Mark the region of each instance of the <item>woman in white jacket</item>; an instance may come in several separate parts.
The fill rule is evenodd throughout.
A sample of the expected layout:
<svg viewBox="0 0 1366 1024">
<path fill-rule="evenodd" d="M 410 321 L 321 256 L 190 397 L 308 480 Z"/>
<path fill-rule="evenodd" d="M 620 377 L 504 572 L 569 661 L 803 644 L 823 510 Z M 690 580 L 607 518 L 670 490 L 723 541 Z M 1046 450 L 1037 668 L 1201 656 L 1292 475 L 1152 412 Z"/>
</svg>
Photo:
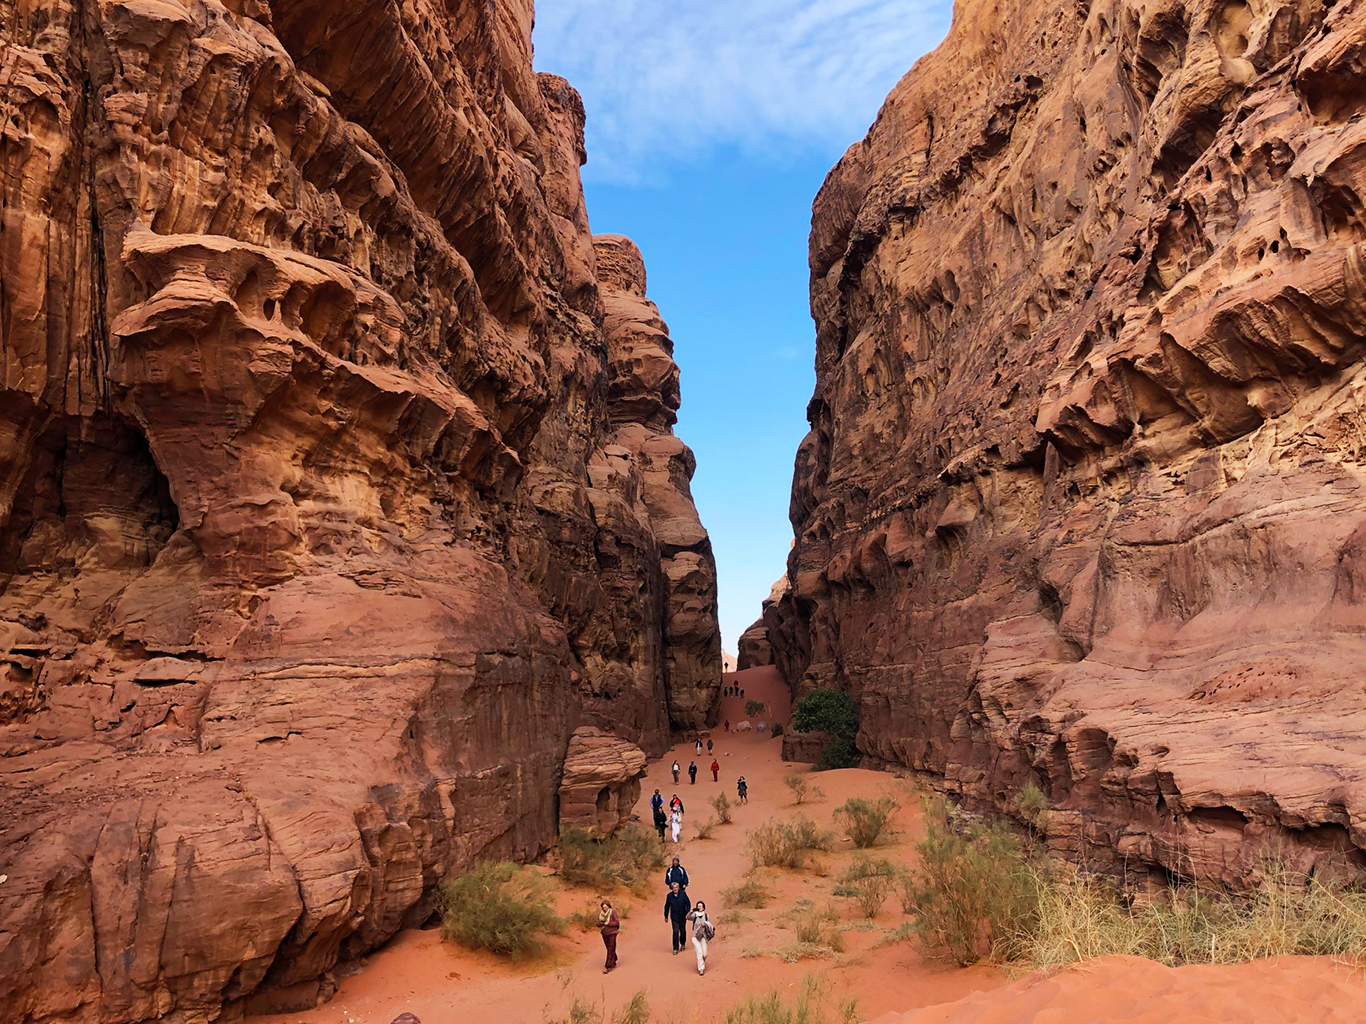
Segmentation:
<svg viewBox="0 0 1366 1024">
<path fill-rule="evenodd" d="M 704 975 L 709 942 L 715 935 L 715 929 L 708 917 L 705 903 L 699 900 L 687 916 L 687 920 L 692 923 L 692 941 L 696 954 L 699 975 Z"/>
<path fill-rule="evenodd" d="M 672 839 L 673 843 L 678 843 L 682 824 L 682 812 L 678 809 L 674 809 L 670 816 Z"/>
</svg>

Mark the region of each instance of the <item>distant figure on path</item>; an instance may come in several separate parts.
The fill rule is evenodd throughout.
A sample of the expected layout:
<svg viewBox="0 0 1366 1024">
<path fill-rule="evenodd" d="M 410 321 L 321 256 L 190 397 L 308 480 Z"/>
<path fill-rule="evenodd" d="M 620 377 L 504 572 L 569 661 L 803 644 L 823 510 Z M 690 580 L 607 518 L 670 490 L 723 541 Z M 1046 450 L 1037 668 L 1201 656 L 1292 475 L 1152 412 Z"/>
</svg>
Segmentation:
<svg viewBox="0 0 1366 1024">
<path fill-rule="evenodd" d="M 664 905 L 664 917 L 672 926 L 672 947 L 674 956 L 685 946 L 687 941 L 685 931 L 688 917 L 691 907 L 689 897 L 681 891 L 681 887 L 675 882 L 666 898 Z"/>
<path fill-rule="evenodd" d="M 688 874 L 681 864 L 679 856 L 673 856 L 671 865 L 665 872 L 666 889 L 671 889 L 674 883 L 678 883 L 682 891 L 686 891 L 689 883 Z"/>
<path fill-rule="evenodd" d="M 664 842 L 666 829 L 668 825 L 668 819 L 663 809 L 661 808 L 654 811 L 654 824 L 659 836 L 661 843 Z"/>
<path fill-rule="evenodd" d="M 702 753 L 703 747 L 702 741 L 700 737 L 695 741 L 695 752 L 698 756 Z"/>
<path fill-rule="evenodd" d="M 742 774 L 737 780 L 737 791 L 738 799 L 741 804 L 747 803 L 748 786 L 745 778 Z"/>
<path fill-rule="evenodd" d="M 730 723 L 728 717 L 724 722 L 724 730 L 729 733 L 730 730 Z"/>
<path fill-rule="evenodd" d="M 719 770 L 720 766 L 718 761 L 714 759 L 710 767 L 713 775 L 714 782 L 719 781 Z"/>
<path fill-rule="evenodd" d="M 690 762 L 688 769 L 688 773 L 690 777 L 690 784 L 695 784 L 696 777 L 698 768 L 695 760 Z"/>
<path fill-rule="evenodd" d="M 675 759 L 671 768 L 673 780 L 676 784 L 679 782 L 680 772 L 681 771 L 679 762 Z"/>
<path fill-rule="evenodd" d="M 699 975 L 704 975 L 709 942 L 715 936 L 715 929 L 707 916 L 705 903 L 699 900 L 695 908 L 688 914 L 688 918 L 692 923 L 692 942 L 696 953 L 698 970 Z"/>
<path fill-rule="evenodd" d="M 676 793 L 671 798 L 669 805 L 670 813 L 677 811 L 681 816 L 685 811 L 684 804 Z"/>
<path fill-rule="evenodd" d="M 706 744 L 707 753 L 713 753 L 713 740 L 709 737 Z"/>
<path fill-rule="evenodd" d="M 600 906 L 600 933 L 603 939 L 606 950 L 606 957 L 603 973 L 608 973 L 617 966 L 618 960 L 616 949 L 617 937 L 620 927 L 620 918 L 609 900 L 604 899 Z"/>
<path fill-rule="evenodd" d="M 682 823 L 682 814 L 681 810 L 674 810 L 671 816 L 671 831 L 673 843 L 677 844 L 679 840 Z"/>
</svg>

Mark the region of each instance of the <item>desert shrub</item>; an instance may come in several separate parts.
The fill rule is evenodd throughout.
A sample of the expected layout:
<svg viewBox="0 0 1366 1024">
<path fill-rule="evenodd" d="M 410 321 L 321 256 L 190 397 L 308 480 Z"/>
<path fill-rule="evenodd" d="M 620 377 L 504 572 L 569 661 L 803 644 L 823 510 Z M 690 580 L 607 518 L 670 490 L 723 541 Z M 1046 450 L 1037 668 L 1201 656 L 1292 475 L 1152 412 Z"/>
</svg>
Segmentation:
<svg viewBox="0 0 1366 1024">
<path fill-rule="evenodd" d="M 728 907 L 742 906 L 761 909 L 767 905 L 771 898 L 771 893 L 760 883 L 754 880 L 750 880 L 737 885 L 724 889 L 721 893 L 724 903 Z"/>
<path fill-rule="evenodd" d="M 562 933 L 565 923 L 554 912 L 544 880 L 535 871 L 504 861 L 483 863 L 442 886 L 438 896 L 443 936 L 471 949 L 486 949 L 500 956 L 521 959 L 542 951 L 545 935 Z"/>
<path fill-rule="evenodd" d="M 594 1004 L 585 1002 L 578 997 L 574 998 L 564 1016 L 547 1020 L 546 1024 L 650 1024 L 652 1018 L 645 991 L 641 990 L 636 993 L 629 1002 L 609 1017 L 601 1008 Z"/>
<path fill-rule="evenodd" d="M 798 945 L 811 948 L 839 952 L 844 949 L 844 940 L 838 924 L 838 916 L 833 907 L 826 906 L 822 907 L 811 906 L 798 911 L 792 918 L 794 936 Z"/>
<path fill-rule="evenodd" d="M 902 875 L 901 869 L 886 858 L 871 859 L 860 855 L 840 876 L 832 894 L 851 899 L 859 905 L 867 919 L 873 919 L 887 898 L 894 890 Z"/>
<path fill-rule="evenodd" d="M 567 925 L 585 932 L 596 930 L 600 924 L 600 901 L 592 900 L 567 914 L 564 919 Z M 621 913 L 621 907 L 617 911 Z"/>
<path fill-rule="evenodd" d="M 718 823 L 723 824 L 728 824 L 732 822 L 732 806 L 726 794 L 723 791 L 711 800 L 710 804 L 716 812 Z"/>
<path fill-rule="evenodd" d="M 1026 862 L 1017 839 L 1002 825 L 973 829 L 966 835 L 955 832 L 950 825 L 947 804 L 942 799 L 926 803 L 926 836 L 917 846 L 920 862 L 903 893 L 903 905 L 917 915 L 916 928 L 922 944 L 930 951 L 945 951 L 960 965 L 970 964 L 987 955 L 1013 960 L 1013 950 L 1036 925 L 1039 905 L 1037 872 Z"/>
<path fill-rule="evenodd" d="M 794 798 L 794 804 L 799 805 L 809 799 L 817 799 L 824 796 L 823 790 L 811 782 L 807 773 L 802 772 L 788 774 L 784 778 L 784 783 L 790 790 Z"/>
<path fill-rule="evenodd" d="M 781 736 L 784 731 L 783 725 L 779 721 L 772 724 L 771 735 L 776 738 Z"/>
<path fill-rule="evenodd" d="M 804 978 L 795 997 L 789 997 L 774 990 L 764 995 L 749 996 L 726 1011 L 725 1024 L 853 1024 L 859 1017 L 855 999 L 832 1005 L 826 987 L 809 975 Z"/>
<path fill-rule="evenodd" d="M 861 798 L 851 798 L 834 811 L 836 819 L 841 820 L 855 846 L 859 848 L 871 848 L 882 835 L 889 832 L 888 824 L 893 813 L 898 809 L 899 805 L 895 799 L 889 796 L 884 796 L 876 800 Z"/>
<path fill-rule="evenodd" d="M 635 823 L 626 823 L 611 836 L 601 837 L 582 829 L 573 827 L 561 829 L 560 836 L 557 874 L 571 885 L 607 892 L 619 887 L 636 888 L 650 881 L 663 864 L 663 853 L 654 833 Z"/>
<path fill-rule="evenodd" d="M 763 714 L 767 706 L 765 702 L 752 699 L 747 699 L 745 705 L 745 713 L 747 717 L 755 718 Z"/>
<path fill-rule="evenodd" d="M 1016 795 L 1013 802 L 1017 815 L 1040 833 L 1046 830 L 1048 813 L 1048 799 L 1041 789 L 1031 780 L 1024 785 Z"/>
<path fill-rule="evenodd" d="M 716 819 L 708 819 L 707 821 L 695 823 L 695 838 L 699 840 L 706 840 L 711 838 L 711 834 L 717 824 Z"/>
<path fill-rule="evenodd" d="M 837 735 L 830 738 L 823 748 L 820 756 L 813 767 L 817 772 L 844 768 L 857 767 L 859 760 L 859 754 L 854 737 Z"/>
<path fill-rule="evenodd" d="M 790 823 L 766 822 L 750 831 L 747 836 L 746 845 L 753 867 L 776 866 L 799 869 L 807 863 L 810 850 L 829 850 L 833 844 L 833 833 L 821 829 L 808 819 L 800 817 Z"/>
</svg>

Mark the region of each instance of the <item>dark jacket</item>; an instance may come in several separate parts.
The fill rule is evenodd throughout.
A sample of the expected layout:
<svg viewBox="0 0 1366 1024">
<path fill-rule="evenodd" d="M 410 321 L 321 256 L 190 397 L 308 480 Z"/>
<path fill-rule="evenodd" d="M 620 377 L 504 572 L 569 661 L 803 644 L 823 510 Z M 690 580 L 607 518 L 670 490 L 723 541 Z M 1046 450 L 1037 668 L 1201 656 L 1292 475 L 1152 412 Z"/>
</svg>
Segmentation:
<svg viewBox="0 0 1366 1024">
<path fill-rule="evenodd" d="M 670 803 L 670 812 L 676 809 L 681 813 L 685 813 L 683 802 L 679 799 L 675 798 Z"/>
<path fill-rule="evenodd" d="M 664 917 L 680 923 L 685 922 L 688 914 L 691 910 L 691 901 L 687 894 L 681 891 L 676 894 L 670 891 L 666 898 L 664 905 Z"/>
<path fill-rule="evenodd" d="M 656 811 L 662 810 L 665 802 L 661 794 L 654 794 L 651 798 L 651 808 Z"/>
<path fill-rule="evenodd" d="M 683 889 L 686 889 L 689 883 L 688 875 L 685 869 L 681 865 L 675 866 L 671 865 L 666 871 L 665 878 L 666 887 L 677 881 Z"/>
</svg>

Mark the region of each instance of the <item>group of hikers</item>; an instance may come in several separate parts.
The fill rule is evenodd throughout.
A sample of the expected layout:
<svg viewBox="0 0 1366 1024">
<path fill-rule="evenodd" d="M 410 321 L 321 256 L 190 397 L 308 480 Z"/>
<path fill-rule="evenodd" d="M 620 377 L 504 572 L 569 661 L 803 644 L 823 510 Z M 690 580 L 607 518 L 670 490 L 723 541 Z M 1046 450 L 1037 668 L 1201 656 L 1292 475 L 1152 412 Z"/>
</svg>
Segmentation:
<svg viewBox="0 0 1366 1024">
<path fill-rule="evenodd" d="M 716 930 L 708 915 L 705 902 L 700 900 L 693 904 L 687 892 L 689 882 L 688 873 L 675 855 L 665 874 L 666 895 L 664 905 L 664 918 L 671 926 L 672 953 L 676 955 L 685 948 L 689 939 L 687 933 L 691 926 L 691 941 L 696 955 L 698 975 L 705 974 L 708 944 L 715 936 Z M 609 899 L 604 898 L 600 905 L 600 930 L 606 949 L 605 974 L 614 969 L 618 963 L 616 947 L 621 918 Z"/>
</svg>

